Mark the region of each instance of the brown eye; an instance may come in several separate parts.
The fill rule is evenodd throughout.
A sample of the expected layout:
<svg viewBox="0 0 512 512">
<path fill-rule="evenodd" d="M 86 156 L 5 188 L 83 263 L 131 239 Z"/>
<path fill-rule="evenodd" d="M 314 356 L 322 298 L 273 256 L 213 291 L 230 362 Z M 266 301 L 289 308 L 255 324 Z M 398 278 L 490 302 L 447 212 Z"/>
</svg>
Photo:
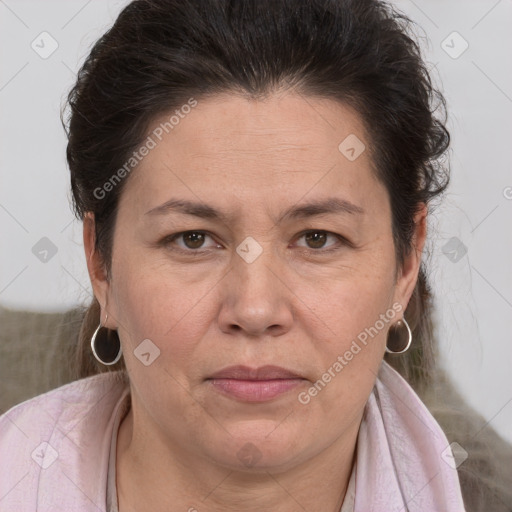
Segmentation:
<svg viewBox="0 0 512 512">
<path fill-rule="evenodd" d="M 173 234 L 166 237 L 160 242 L 160 245 L 172 250 L 179 251 L 193 255 L 198 253 L 198 255 L 218 246 L 208 233 L 200 231 L 187 231 Z M 204 244 L 207 238 L 212 239 L 213 245 L 208 246 Z"/>
<path fill-rule="evenodd" d="M 192 249 L 196 249 L 200 248 L 203 244 L 205 239 L 205 234 L 200 232 L 188 232 L 181 235 L 186 247 Z"/>
<path fill-rule="evenodd" d="M 344 237 L 335 233 L 319 230 L 311 230 L 303 232 L 299 237 L 299 240 L 305 240 L 305 246 L 302 242 L 299 247 L 311 250 L 312 253 L 325 254 L 342 249 L 346 246 L 352 247 L 352 244 Z M 328 243 L 329 238 L 335 242 Z"/>
<path fill-rule="evenodd" d="M 318 231 L 313 231 L 315 232 L 310 232 L 305 235 L 306 242 L 308 243 L 311 248 L 317 249 L 321 248 L 325 245 L 327 238 L 327 233 Z"/>
</svg>

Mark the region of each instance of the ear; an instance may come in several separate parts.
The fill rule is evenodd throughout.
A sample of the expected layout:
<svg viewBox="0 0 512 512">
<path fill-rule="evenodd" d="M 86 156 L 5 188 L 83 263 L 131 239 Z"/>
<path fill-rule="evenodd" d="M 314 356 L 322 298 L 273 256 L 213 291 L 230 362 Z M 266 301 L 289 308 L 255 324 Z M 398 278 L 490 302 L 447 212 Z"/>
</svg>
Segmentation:
<svg viewBox="0 0 512 512">
<path fill-rule="evenodd" d="M 105 266 L 101 257 L 95 247 L 96 236 L 95 231 L 95 220 L 93 212 L 86 212 L 83 221 L 83 239 L 85 254 L 89 276 L 92 286 L 94 295 L 100 304 L 100 318 L 103 323 L 108 312 L 107 308 L 109 289 L 110 285 Z M 101 324 L 109 328 L 115 329 L 114 319 L 109 315 L 106 324 Z"/>
<path fill-rule="evenodd" d="M 408 255 L 405 256 L 402 268 L 400 270 L 395 287 L 394 300 L 402 304 L 404 312 L 405 311 L 416 285 L 421 262 L 422 255 L 427 233 L 427 214 L 428 210 L 426 204 L 424 202 L 416 214 L 414 218 L 415 227 L 411 242 L 411 249 Z"/>
</svg>

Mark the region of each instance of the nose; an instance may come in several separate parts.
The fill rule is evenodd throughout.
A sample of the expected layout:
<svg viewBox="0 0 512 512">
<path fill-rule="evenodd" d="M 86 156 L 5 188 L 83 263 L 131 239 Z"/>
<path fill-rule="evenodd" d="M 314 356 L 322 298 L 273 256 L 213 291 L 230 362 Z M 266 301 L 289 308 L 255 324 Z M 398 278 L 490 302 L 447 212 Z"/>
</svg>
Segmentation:
<svg viewBox="0 0 512 512">
<path fill-rule="evenodd" d="M 229 334 L 240 334 L 245 337 L 255 337 L 259 338 L 283 335 L 291 329 L 293 322 L 293 295 L 290 284 L 286 282 L 286 278 L 283 267 L 278 258 L 270 249 L 265 249 L 256 260 L 249 262 L 235 253 L 232 267 L 225 279 L 224 292 L 222 304 L 219 314 L 219 324 L 222 331 Z"/>
</svg>

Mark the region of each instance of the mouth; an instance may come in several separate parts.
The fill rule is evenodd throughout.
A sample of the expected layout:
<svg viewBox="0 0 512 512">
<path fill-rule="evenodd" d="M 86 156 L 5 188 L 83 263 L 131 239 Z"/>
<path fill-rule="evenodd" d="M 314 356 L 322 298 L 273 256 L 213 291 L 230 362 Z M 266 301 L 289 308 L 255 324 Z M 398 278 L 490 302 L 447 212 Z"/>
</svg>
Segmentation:
<svg viewBox="0 0 512 512">
<path fill-rule="evenodd" d="M 223 369 L 206 379 L 213 387 L 217 391 L 231 398 L 246 402 L 262 402 L 270 400 L 286 393 L 297 387 L 307 379 L 292 371 L 276 366 L 265 366 L 257 368 L 252 368 L 244 366 L 232 366 Z"/>
</svg>

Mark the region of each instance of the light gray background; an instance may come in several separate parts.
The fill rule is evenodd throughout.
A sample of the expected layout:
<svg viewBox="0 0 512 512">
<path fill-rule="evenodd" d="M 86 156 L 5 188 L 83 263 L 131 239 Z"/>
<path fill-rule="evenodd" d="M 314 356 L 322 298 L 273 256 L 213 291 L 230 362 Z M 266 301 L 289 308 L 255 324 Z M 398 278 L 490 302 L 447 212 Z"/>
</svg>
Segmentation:
<svg viewBox="0 0 512 512">
<path fill-rule="evenodd" d="M 511 164 L 512 105 L 511 48 L 512 4 L 510 0 L 488 1 L 402 0 L 393 3 L 419 24 L 423 48 L 435 81 L 447 97 L 450 120 L 452 180 L 449 192 L 431 220 L 429 244 L 431 279 L 436 296 L 438 331 L 444 365 L 467 400 L 508 440 L 512 442 L 512 295 L 511 248 L 512 179 Z M 60 107 L 90 46 L 112 23 L 125 1 L 46 0 L 42 1 L 0 0 L 0 234 L 0 302 L 3 306 L 43 311 L 63 310 L 89 300 L 91 291 L 83 253 L 81 223 L 74 221 L 69 204 L 69 179 L 65 159 L 65 136 L 59 120 Z M 31 48 L 32 40 L 38 42 L 44 30 L 59 43 L 56 51 L 45 60 Z M 45 263 L 33 254 L 32 247 L 43 237 L 49 237 L 58 252 Z M 459 56 L 465 42 L 470 46 Z"/>
</svg>

